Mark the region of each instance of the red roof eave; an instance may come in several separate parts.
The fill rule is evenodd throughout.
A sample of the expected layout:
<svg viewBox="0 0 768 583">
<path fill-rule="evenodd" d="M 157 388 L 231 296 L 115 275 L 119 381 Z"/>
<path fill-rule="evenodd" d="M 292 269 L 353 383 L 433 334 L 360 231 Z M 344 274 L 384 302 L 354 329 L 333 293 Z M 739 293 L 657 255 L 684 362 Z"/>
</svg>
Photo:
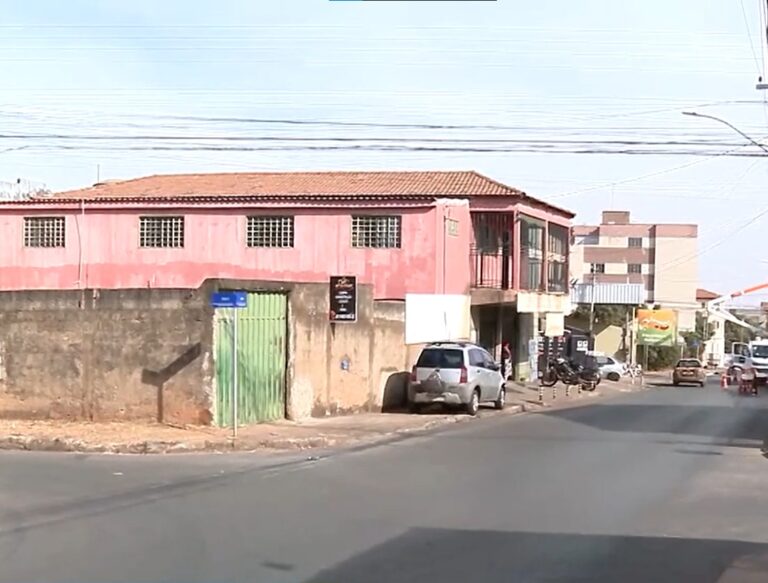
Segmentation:
<svg viewBox="0 0 768 583">
<path fill-rule="evenodd" d="M 190 206 L 205 208 L 227 207 L 247 205 L 256 206 L 292 206 L 297 203 L 303 206 L 336 206 L 343 202 L 347 206 L 369 206 L 373 203 L 384 203 L 388 206 L 400 204 L 407 207 L 424 206 L 433 206 L 436 196 L 406 195 L 389 197 L 381 196 L 351 196 L 347 195 L 331 196 L 270 196 L 258 195 L 230 196 L 212 195 L 210 196 L 176 196 L 162 197 L 154 196 L 79 198 L 64 198 L 58 197 L 8 201 L 0 201 L 0 208 L 11 210 L 16 208 L 21 209 L 43 208 L 48 209 L 56 208 L 69 209 L 84 206 L 95 206 L 111 208 L 141 208 L 163 206 L 183 207 Z"/>
</svg>

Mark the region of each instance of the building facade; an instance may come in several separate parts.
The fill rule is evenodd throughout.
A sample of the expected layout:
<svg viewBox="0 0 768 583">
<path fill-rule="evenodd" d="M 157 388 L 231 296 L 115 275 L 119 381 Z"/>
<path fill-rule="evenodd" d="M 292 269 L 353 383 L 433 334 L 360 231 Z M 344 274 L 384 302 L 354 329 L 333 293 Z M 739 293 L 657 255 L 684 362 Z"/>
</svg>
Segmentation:
<svg viewBox="0 0 768 583">
<path fill-rule="evenodd" d="M 286 414 L 293 417 L 352 411 L 382 403 L 394 377 L 406 370 L 413 355 L 404 350 L 408 296 L 466 297 L 468 335 L 500 355 L 503 341 L 512 344 L 519 373 L 524 375 L 531 341 L 547 326 L 562 320 L 569 306 L 567 274 L 571 214 L 474 172 L 318 172 L 314 173 L 248 173 L 157 176 L 98 184 L 88 188 L 28 200 L 0 202 L 0 227 L 5 243 L 0 249 L 0 291 L 11 294 L 26 291 L 67 292 L 67 306 L 78 293 L 83 307 L 98 300 L 100 290 L 203 290 L 207 280 L 239 282 L 272 309 L 242 316 L 253 325 L 260 346 L 267 342 L 276 352 L 266 360 L 286 363 L 285 369 L 314 371 L 320 368 L 306 364 L 318 355 L 312 347 L 329 346 L 327 370 L 358 381 L 328 383 L 310 375 L 284 374 L 274 390 L 283 392 L 270 412 L 287 403 Z M 339 346 L 342 336 L 328 323 L 329 299 L 313 293 L 311 305 L 302 301 L 296 284 L 327 286 L 329 275 L 354 275 L 371 303 L 364 310 L 370 327 L 365 341 Z M 229 361 L 214 331 L 227 335 L 225 315 L 205 312 L 213 318 L 207 354 L 212 392 L 222 389 L 211 369 Z M 137 386 L 145 384 L 141 366 L 152 371 L 160 365 L 132 358 Z M 360 352 L 362 345 L 390 345 L 389 353 Z M 310 322 L 314 341 L 309 343 L 295 322 Z M 7 374 L 2 381 L 8 391 L 19 385 Z M 14 343 L 29 330 L 22 325 L 14 329 Z M 279 323 L 285 330 L 277 335 L 265 322 Z M 207 400 L 226 406 L 221 394 Z M 46 311 L 58 301 L 46 295 Z M 45 333 L 41 323 L 28 333 Z M 214 408 L 209 411 L 212 421 L 221 416 Z M 120 410 L 118 398 L 107 410 Z M 38 308 L 19 306 L 25 314 Z M 163 341 L 152 335 L 151 346 Z"/>
<path fill-rule="evenodd" d="M 718 299 L 722 296 L 705 289 L 697 289 L 697 301 L 700 306 L 700 312 L 705 320 L 708 331 L 711 336 L 704 341 L 702 349 L 702 357 L 705 364 L 711 367 L 720 367 L 724 365 L 726 352 L 725 338 L 725 327 L 728 320 L 721 310 L 715 309 L 710 309 L 710 302 Z"/>
<path fill-rule="evenodd" d="M 581 225 L 573 227 L 573 243 L 571 249 L 571 275 L 574 285 L 588 286 L 606 284 L 642 284 L 644 292 L 644 302 L 678 310 L 678 328 L 682 331 L 695 329 L 695 316 L 698 306 L 696 298 L 698 271 L 697 224 L 656 224 L 631 222 L 630 213 L 625 211 L 603 211 L 600 225 Z"/>
</svg>

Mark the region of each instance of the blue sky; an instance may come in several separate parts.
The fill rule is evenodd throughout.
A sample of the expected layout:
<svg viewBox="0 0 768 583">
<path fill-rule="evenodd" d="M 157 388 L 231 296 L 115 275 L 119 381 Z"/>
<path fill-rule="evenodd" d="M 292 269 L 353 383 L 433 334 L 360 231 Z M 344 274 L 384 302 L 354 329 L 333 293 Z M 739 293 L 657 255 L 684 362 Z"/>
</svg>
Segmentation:
<svg viewBox="0 0 768 583">
<path fill-rule="evenodd" d="M 738 0 L 624 0 L 457 2 L 330 2 L 326 0 L 121 1 L 117 0 L 0 0 L 0 68 L 5 85 L 0 93 L 0 134 L 190 135 L 188 146 L 201 144 L 192 137 L 228 136 L 400 138 L 559 140 L 711 139 L 739 144 L 739 137 L 716 123 L 680 115 L 690 109 L 726 118 L 755 137 L 768 136 L 768 109 L 754 86 L 763 59 L 758 40 L 759 0 L 743 0 L 753 44 Z M 57 190 L 94 183 L 98 164 L 102 178 L 124 178 L 161 172 L 338 169 L 474 169 L 577 212 L 579 222 L 594 222 L 603 208 L 628 209 L 638 221 L 699 223 L 701 284 L 724 293 L 768 277 L 768 264 L 754 263 L 763 255 L 765 221 L 753 217 L 768 206 L 763 190 L 768 174 L 764 161 L 753 158 L 571 154 L 567 153 L 383 151 L 260 151 L 242 152 L 114 150 L 110 147 L 130 142 L 56 142 L 26 138 L 0 141 L 0 182 L 29 178 Z M 364 127 L 264 125 L 199 118 L 322 120 L 387 124 L 483 125 L 487 129 L 429 130 Z"/>
</svg>

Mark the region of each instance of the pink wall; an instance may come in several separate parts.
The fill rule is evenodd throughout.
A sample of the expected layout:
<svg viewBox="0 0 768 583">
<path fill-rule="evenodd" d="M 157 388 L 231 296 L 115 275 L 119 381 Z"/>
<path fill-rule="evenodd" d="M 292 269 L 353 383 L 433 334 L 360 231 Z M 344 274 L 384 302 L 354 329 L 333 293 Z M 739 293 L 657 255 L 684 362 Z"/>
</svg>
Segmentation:
<svg viewBox="0 0 768 583">
<path fill-rule="evenodd" d="M 435 262 L 435 293 L 456 294 L 469 294 L 471 276 L 470 265 L 470 244 L 472 237 L 472 227 L 469 206 L 465 201 L 442 200 L 438 202 L 435 214 L 436 249 Z M 457 229 L 455 233 L 450 232 L 450 221 L 455 221 Z"/>
<path fill-rule="evenodd" d="M 0 248 L 0 289 L 10 290 L 25 289 L 131 288 L 144 287 L 173 288 L 197 288 L 205 278 L 233 278 L 312 282 L 324 282 L 332 274 L 357 275 L 360 282 L 373 284 L 376 299 L 402 299 L 406 293 L 443 293 L 443 217 L 446 207 L 439 203 L 428 206 L 342 209 L 313 208 L 269 209 L 248 208 L 128 209 L 124 210 L 86 209 L 84 218 L 74 206 L 65 210 L 37 207 L 0 208 L 0 232 L 4 241 Z M 402 215 L 402 245 L 400 249 L 356 249 L 351 247 L 351 214 L 357 213 Z M 246 214 L 294 215 L 295 244 L 293 249 L 249 248 L 245 245 Z M 469 282 L 468 257 L 471 226 L 468 209 L 452 206 L 449 211 L 459 222 L 459 236 L 446 238 L 448 256 L 445 293 L 466 293 Z M 185 249 L 141 249 L 138 245 L 138 216 L 164 214 L 185 215 Z M 23 216 L 66 216 L 66 247 L 57 249 L 24 248 L 23 243 Z"/>
</svg>

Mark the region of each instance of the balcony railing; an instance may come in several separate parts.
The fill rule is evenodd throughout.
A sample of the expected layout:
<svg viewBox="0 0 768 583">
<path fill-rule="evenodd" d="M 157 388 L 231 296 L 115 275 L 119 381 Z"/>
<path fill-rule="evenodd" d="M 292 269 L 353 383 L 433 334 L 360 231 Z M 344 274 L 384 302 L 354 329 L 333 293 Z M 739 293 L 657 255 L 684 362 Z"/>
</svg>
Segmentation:
<svg viewBox="0 0 768 583">
<path fill-rule="evenodd" d="M 514 216 L 510 213 L 472 213 L 473 243 L 470 253 L 472 268 L 472 287 L 481 288 L 510 289 L 514 286 L 512 247 Z"/>
<path fill-rule="evenodd" d="M 484 251 L 473 249 L 471 252 L 472 274 L 471 286 L 477 288 L 508 289 L 512 289 L 513 285 L 513 262 L 511 254 L 506 251 L 500 250 L 496 252 Z"/>
</svg>

